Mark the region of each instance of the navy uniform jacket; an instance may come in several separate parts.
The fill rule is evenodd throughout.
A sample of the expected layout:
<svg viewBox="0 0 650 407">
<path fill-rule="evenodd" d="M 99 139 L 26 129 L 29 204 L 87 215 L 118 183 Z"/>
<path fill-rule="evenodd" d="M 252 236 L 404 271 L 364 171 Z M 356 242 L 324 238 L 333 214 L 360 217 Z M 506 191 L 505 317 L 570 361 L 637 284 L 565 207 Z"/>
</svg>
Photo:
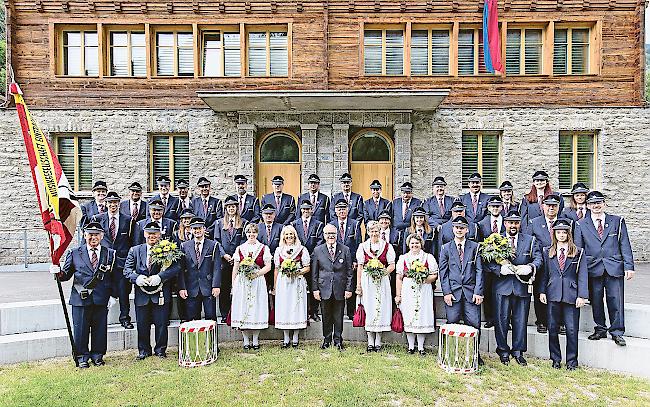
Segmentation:
<svg viewBox="0 0 650 407">
<path fill-rule="evenodd" d="M 216 220 L 223 218 L 223 208 L 221 200 L 213 196 L 209 196 L 207 202 L 208 204 L 207 213 L 204 208 L 202 197 L 194 197 L 192 200 L 192 206 L 195 216 L 203 218 L 208 232 L 208 236 L 213 236 L 215 224 Z"/>
<path fill-rule="evenodd" d="M 413 197 L 410 201 L 404 217 L 402 217 L 403 207 L 403 202 L 402 198 L 396 198 L 392 203 L 392 226 L 399 230 L 403 230 L 409 227 L 411 222 L 412 213 L 415 208 L 422 206 L 422 202 L 418 199 Z"/>
<path fill-rule="evenodd" d="M 451 211 L 451 207 L 454 201 L 453 197 L 445 195 L 443 200 L 445 209 L 445 213 L 441 214 L 438 200 L 437 196 L 433 196 L 425 200 L 423 204 L 423 209 L 427 212 L 428 222 L 431 227 L 435 229 L 440 225 L 451 219 L 452 214 Z"/>
<path fill-rule="evenodd" d="M 356 220 L 362 223 L 363 219 L 364 209 L 364 205 L 362 196 L 352 191 L 350 194 L 349 208 L 348 217 Z M 334 204 L 341 199 L 345 199 L 343 192 L 338 192 L 332 196 L 331 200 Z M 331 222 L 337 219 L 334 205 L 331 205 L 330 210 L 330 216 L 329 221 Z"/>
<path fill-rule="evenodd" d="M 565 207 L 562 212 L 558 215 L 558 218 L 563 218 L 568 219 L 574 222 L 578 221 L 579 219 L 578 218 L 577 209 L 572 207 Z M 584 211 L 583 209 L 583 219 L 588 217 L 590 216 L 589 211 L 586 207 Z"/>
<path fill-rule="evenodd" d="M 136 222 L 145 219 L 147 216 L 147 203 L 143 200 L 138 201 L 138 215 L 135 220 Z M 124 200 L 120 202 L 119 211 L 122 214 L 131 218 L 132 212 L 131 214 L 130 200 Z"/>
<path fill-rule="evenodd" d="M 166 304 L 171 304 L 171 284 L 170 280 L 178 274 L 181 268 L 180 264 L 180 260 L 175 262 L 168 268 L 161 272 L 161 265 L 152 265 L 150 270 L 147 267 L 147 243 L 132 247 L 129 251 L 123 273 L 125 277 L 135 285 L 138 275 L 150 276 L 158 274 L 163 284 L 162 292 L 164 300 Z M 141 288 L 136 285 L 135 292 L 135 306 L 143 306 L 150 303 L 159 304 L 159 293 L 149 294 L 145 293 Z M 145 287 L 152 291 L 154 287 Z"/>
<path fill-rule="evenodd" d="M 472 241 L 465 239 L 464 253 L 463 257 L 462 266 L 459 256 L 458 250 L 454 241 L 447 243 L 443 245 L 440 253 L 439 270 L 442 290 L 444 295 L 453 294 L 456 302 L 460 301 L 464 294 L 467 301 L 472 302 L 473 295 L 483 296 L 484 273 L 481 258 L 478 251 L 479 245 Z"/>
<path fill-rule="evenodd" d="M 250 194 L 246 193 L 244 197 L 244 209 L 240 212 L 240 216 L 248 222 L 253 223 L 258 223 L 261 218 L 260 206 L 260 202 L 258 198 Z M 239 202 L 240 195 L 235 194 L 230 196 Z"/>
<path fill-rule="evenodd" d="M 313 212 L 312 216 L 324 224 L 328 223 L 330 219 L 330 206 L 331 202 L 329 197 L 321 192 L 319 192 L 317 197 L 316 202 L 312 202 L 313 208 Z M 298 201 L 297 208 L 299 208 L 302 202 L 306 200 L 310 200 L 310 193 L 305 193 L 299 196 Z M 296 219 L 301 218 L 301 213 L 299 209 L 297 209 L 295 217 Z"/>
<path fill-rule="evenodd" d="M 542 271 L 542 252 L 537 240 L 534 236 L 518 233 L 517 238 L 515 257 L 509 261 L 514 265 L 532 265 L 536 278 L 540 278 Z M 493 289 L 495 294 L 507 296 L 512 295 L 519 297 L 530 297 L 528 290 L 529 285 L 520 281 L 513 275 L 500 275 L 501 266 L 492 261 L 486 264 L 487 271 L 492 273 L 498 276 L 493 279 Z"/>
<path fill-rule="evenodd" d="M 175 221 L 179 220 L 180 213 L 176 212 L 179 204 L 179 197 L 168 194 L 166 206 L 163 215 L 163 217 L 171 219 Z M 149 199 L 148 203 L 154 200 L 162 200 L 162 199 L 160 194 L 156 194 Z M 147 209 L 147 217 L 150 213 L 148 207 Z"/>
<path fill-rule="evenodd" d="M 388 200 L 380 196 L 380 198 L 377 206 L 375 203 L 375 199 L 371 198 L 367 200 L 363 203 L 363 219 L 365 224 L 372 220 L 377 221 L 379 215 L 382 211 L 386 210 L 392 213 L 392 203 Z"/>
<path fill-rule="evenodd" d="M 558 257 L 559 252 L 552 258 L 549 257 L 548 248 L 543 249 L 544 272 L 542 273 L 540 285 L 540 293 L 547 295 L 547 301 L 560 302 L 575 304 L 577 298 L 579 297 L 584 299 L 588 298 L 588 272 L 586 258 L 584 255 L 584 250 L 579 248 L 576 256 L 572 258 L 566 257 L 564 270 L 560 270 Z"/>
<path fill-rule="evenodd" d="M 489 214 L 477 224 L 478 229 L 478 233 L 477 240 L 480 242 L 484 240 L 492 234 L 492 219 L 491 214 Z M 502 217 L 501 227 L 498 233 L 504 235 L 505 233 L 505 223 Z"/>
<path fill-rule="evenodd" d="M 178 290 L 187 290 L 190 298 L 196 297 L 200 294 L 205 297 L 211 297 L 212 288 L 220 288 L 221 284 L 221 264 L 222 250 L 219 243 L 213 240 L 204 239 L 200 257 L 196 258 L 195 242 L 194 238 L 181 244 L 181 249 L 185 256 L 179 260 L 181 268 L 177 280 Z"/>
<path fill-rule="evenodd" d="M 108 212 L 94 216 L 92 220 L 99 222 L 104 232 L 104 236 L 101 242 L 101 245 L 116 251 L 116 260 L 115 265 L 119 270 L 123 269 L 126 257 L 130 248 L 133 244 L 132 231 L 133 233 L 133 224 L 130 216 L 126 216 L 118 212 L 118 220 L 116 238 L 113 240 L 110 233 L 110 222 Z"/>
<path fill-rule="evenodd" d="M 337 230 L 337 242 L 344 245 L 350 249 L 350 252 L 355 254 L 355 256 L 362 237 L 361 235 L 360 222 L 348 216 L 346 219 L 345 234 L 345 238 L 341 240 L 341 236 L 339 230 L 339 222 L 338 218 L 334 218 L 330 223 L 330 224 L 335 226 Z M 353 257 L 352 263 L 356 263 L 356 257 Z"/>
<path fill-rule="evenodd" d="M 161 228 L 161 240 L 165 239 L 172 241 L 174 238 L 175 232 L 177 228 L 177 224 L 174 220 L 167 218 L 163 218 L 159 221 Z M 143 230 L 147 223 L 154 221 L 149 218 L 143 220 L 136 223 L 135 229 L 133 232 L 134 236 L 133 241 L 133 246 L 145 243 L 144 232 Z"/>
<path fill-rule="evenodd" d="M 74 275 L 73 284 L 69 300 L 69 304 L 75 306 L 101 305 L 107 306 L 109 298 L 112 295 L 111 284 L 112 279 L 110 274 L 113 270 L 115 259 L 115 252 L 111 249 L 105 247 L 99 246 L 98 264 L 98 270 L 101 266 L 107 270 L 103 280 L 97 282 L 91 293 L 86 299 L 82 299 L 78 290 L 79 286 L 89 290 L 88 285 L 95 274 L 85 242 L 82 245 L 70 251 L 67 255 L 61 271 L 63 275 L 60 281 L 69 281 Z"/>
<path fill-rule="evenodd" d="M 312 216 L 309 221 L 307 235 L 305 235 L 302 217 L 295 220 L 293 225 L 297 232 L 298 238 L 303 246 L 305 246 L 310 254 L 314 251 L 315 247 L 323 243 L 324 241 L 324 237 L 323 232 L 324 224 Z"/>
<path fill-rule="evenodd" d="M 530 224 L 531 221 L 540 216 L 544 216 L 543 210 L 537 202 L 531 203 L 524 196 L 520 205 L 520 212 L 522 220 L 522 225 L 526 224 Z M 564 206 L 564 201 L 562 196 L 560 194 L 560 202 L 558 212 L 558 216 L 563 212 Z"/>
<path fill-rule="evenodd" d="M 265 245 L 269 246 L 270 252 L 275 254 L 275 250 L 279 247 L 281 230 L 283 229 L 283 225 L 274 221 L 271 227 L 271 234 L 270 239 L 268 238 L 266 225 L 263 221 L 258 224 L 259 231 L 258 235 L 257 240 Z M 244 237 L 244 241 L 246 240 Z"/>
<path fill-rule="evenodd" d="M 449 220 L 442 225 L 438 233 L 437 239 L 436 252 L 439 255 L 442 249 L 442 246 L 448 242 L 454 239 L 452 220 Z M 467 240 L 477 241 L 478 235 L 478 226 L 474 223 L 470 222 L 468 228 L 468 232 L 466 236 Z"/>
<path fill-rule="evenodd" d="M 423 233 L 424 245 L 421 249 L 430 254 L 434 254 L 437 247 L 436 231 L 435 229 L 428 233 L 425 230 Z M 406 229 L 400 233 L 400 241 L 399 245 L 400 247 L 401 253 L 406 253 L 410 250 L 406 243 L 407 238 L 411 233 L 416 233 L 409 230 L 410 229 Z"/>
<path fill-rule="evenodd" d="M 520 204 L 515 202 L 506 206 L 506 203 L 504 202 L 501 213 L 503 217 L 507 216 L 510 211 L 515 210 L 520 211 Z"/>
<path fill-rule="evenodd" d="M 276 201 L 274 192 L 263 196 L 261 202 L 262 207 L 267 204 L 272 204 L 276 209 L 276 213 L 275 222 L 284 225 L 288 225 L 295 219 L 296 215 L 296 205 L 294 197 L 283 192 L 280 198 L 280 208 L 277 208 Z"/>
<path fill-rule="evenodd" d="M 334 260 L 331 259 L 327 244 L 320 245 L 315 248 L 311 258 L 312 287 L 313 291 L 320 291 L 320 295 L 323 300 L 327 300 L 333 298 L 340 301 L 345 299 L 345 291 L 353 292 L 353 282 L 352 256 L 349 248 L 337 242 L 335 249 L 335 253 Z"/>
<path fill-rule="evenodd" d="M 81 206 L 82 213 L 82 217 L 79 224 L 82 229 L 88 224 L 95 215 L 99 214 L 99 211 L 96 200 L 93 200 Z"/>
<path fill-rule="evenodd" d="M 634 263 L 633 254 L 625 222 L 622 217 L 614 215 L 606 214 L 603 229 L 603 240 L 599 238 L 597 231 L 590 215 L 576 223 L 575 232 L 575 244 L 584 249 L 589 275 L 595 277 L 602 276 L 605 272 L 612 277 L 619 277 L 624 276 L 624 271 L 629 270 L 634 270 Z"/>
<path fill-rule="evenodd" d="M 223 250 L 224 254 L 233 255 L 237 247 L 246 241 L 244 230 L 248 222 L 244 221 L 243 220 L 241 228 L 235 228 L 235 231 L 231 235 L 227 229 L 223 229 L 223 224 L 224 218 L 217 220 L 214 231 L 214 240 L 220 243 L 221 247 Z"/>
<path fill-rule="evenodd" d="M 472 203 L 472 195 L 469 191 L 468 193 L 461 195 L 459 198 L 466 207 L 465 214 L 466 219 L 470 222 L 479 223 L 487 213 L 487 202 L 490 197 L 491 196 L 480 191 L 478 198 L 477 209 L 475 213 Z"/>
<path fill-rule="evenodd" d="M 551 246 L 552 242 L 551 236 L 545 216 L 541 216 L 532 220 L 529 224 L 527 229 L 525 233 L 532 236 L 535 236 L 539 243 L 542 248 L 549 247 Z"/>
</svg>

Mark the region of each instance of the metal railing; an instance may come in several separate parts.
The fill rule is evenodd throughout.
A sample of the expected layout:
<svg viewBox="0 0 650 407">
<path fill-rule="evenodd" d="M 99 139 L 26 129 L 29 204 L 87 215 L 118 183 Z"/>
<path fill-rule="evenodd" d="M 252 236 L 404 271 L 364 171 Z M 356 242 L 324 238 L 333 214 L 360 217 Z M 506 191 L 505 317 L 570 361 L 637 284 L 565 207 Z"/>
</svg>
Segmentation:
<svg viewBox="0 0 650 407">
<path fill-rule="evenodd" d="M 32 227 L 22 226 L 24 227 L 8 228 L 0 228 L 0 235 L 5 236 L 9 234 L 16 236 L 6 240 L 12 241 L 21 240 L 20 248 L 22 251 L 21 262 L 27 270 L 30 261 L 30 248 L 34 249 L 38 247 L 35 245 L 30 247 L 30 241 L 29 237 L 30 233 L 39 234 L 39 237 L 47 237 L 45 230 L 41 227 Z M 16 250 L 13 248 L 3 248 L 0 251 L 0 256 L 5 257 L 5 254 L 1 252 L 6 249 L 11 250 Z M 49 249 L 49 242 L 44 241 L 43 247 Z"/>
</svg>

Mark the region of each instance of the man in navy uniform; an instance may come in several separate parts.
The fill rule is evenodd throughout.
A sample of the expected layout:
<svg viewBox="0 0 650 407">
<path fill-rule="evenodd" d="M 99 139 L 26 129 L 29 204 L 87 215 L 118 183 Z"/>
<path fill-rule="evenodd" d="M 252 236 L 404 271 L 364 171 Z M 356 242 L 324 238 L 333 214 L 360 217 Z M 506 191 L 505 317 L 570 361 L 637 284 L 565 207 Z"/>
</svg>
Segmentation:
<svg viewBox="0 0 650 407">
<path fill-rule="evenodd" d="M 313 216 L 313 208 L 312 203 L 308 200 L 302 200 L 300 207 L 301 217 L 295 220 L 292 225 L 296 230 L 298 238 L 303 246 L 305 246 L 311 255 L 316 247 L 324 242 L 323 230 L 324 224 Z M 315 321 L 321 320 L 317 315 L 318 307 L 318 302 L 308 292 L 308 317 Z M 311 270 L 305 276 L 308 286 L 311 286 Z"/>
<path fill-rule="evenodd" d="M 393 216 L 392 223 L 394 228 L 401 231 L 405 230 L 410 226 L 413 209 L 423 206 L 421 200 L 413 197 L 413 185 L 409 182 L 405 182 L 400 186 L 401 196 L 392 201 L 392 212 Z"/>
<path fill-rule="evenodd" d="M 501 235 L 505 232 L 505 228 L 501 211 L 503 202 L 499 196 L 493 196 L 488 199 L 487 207 L 489 215 L 487 216 L 478 223 L 478 229 L 479 235 L 477 239 L 479 242 L 484 240 L 494 233 Z M 484 328 L 490 328 L 494 326 L 494 308 L 492 288 L 492 273 L 486 273 L 485 280 L 484 300 L 483 305 L 485 320 Z"/>
<path fill-rule="evenodd" d="M 234 180 L 236 187 L 236 194 L 232 196 L 238 201 L 238 208 L 241 218 L 246 220 L 247 222 L 258 223 L 261 218 L 261 211 L 259 199 L 253 195 L 247 193 L 247 183 L 248 179 L 243 175 L 235 175 Z"/>
<path fill-rule="evenodd" d="M 134 329 L 130 316 L 130 304 L 129 297 L 132 287 L 131 283 L 123 275 L 123 271 L 126 258 L 129 250 L 133 244 L 132 238 L 134 225 L 130 216 L 119 212 L 120 198 L 116 192 L 111 191 L 106 195 L 107 211 L 103 213 L 94 216 L 93 221 L 98 222 L 103 230 L 103 238 L 101 241 L 101 245 L 115 251 L 116 258 L 114 270 L 112 275 L 113 283 L 113 295 L 119 298 L 120 311 L 119 320 L 121 325 L 127 329 Z"/>
<path fill-rule="evenodd" d="M 561 200 L 558 194 L 549 194 L 543 201 L 543 207 L 544 215 L 529 221 L 529 225 L 525 232 L 526 233 L 535 237 L 539 243 L 540 248 L 550 247 L 552 242 L 551 237 L 553 224 L 557 219 Z M 547 333 L 548 320 L 547 313 L 547 306 L 539 300 L 540 286 L 539 286 L 541 279 L 537 279 L 534 285 L 534 306 L 536 318 L 537 331 L 540 333 Z M 565 328 L 561 328 L 562 334 Z"/>
<path fill-rule="evenodd" d="M 176 212 L 178 217 L 177 221 L 181 220 L 180 219 L 180 215 L 184 210 L 188 209 L 193 210 L 192 205 L 192 197 L 189 191 L 189 182 L 184 179 L 179 179 L 176 183 L 176 188 L 178 192 L 178 207 L 176 208 Z"/>
<path fill-rule="evenodd" d="M 112 249 L 99 245 L 104 235 L 100 224 L 90 221 L 84 229 L 84 244 L 68 252 L 63 267 L 54 265 L 50 267 L 50 272 L 57 275 L 61 281 L 67 281 L 74 277 L 69 303 L 72 307 L 73 331 L 74 344 L 79 368 L 88 368 L 90 362 L 97 366 L 105 365 L 103 358 L 107 349 L 107 319 L 108 309 L 115 300 L 111 298 L 112 293 L 111 275 L 114 267 L 115 253 Z M 88 345 L 90 340 L 90 351 Z"/>
<path fill-rule="evenodd" d="M 180 297 L 186 300 L 187 315 L 190 320 L 201 320 L 201 307 L 203 309 L 206 320 L 216 320 L 216 300 L 219 296 L 221 284 L 221 259 L 223 252 L 221 246 L 218 242 L 206 238 L 206 229 L 204 219 L 195 216 L 190 222 L 193 238 L 181 244 L 181 249 L 185 256 L 180 260 L 181 268 L 177 281 Z"/>
<path fill-rule="evenodd" d="M 365 201 L 363 205 L 364 210 L 364 214 L 363 216 L 365 225 L 372 220 L 377 221 L 380 213 L 386 210 L 390 212 L 392 209 L 392 202 L 382 197 L 382 185 L 379 180 L 374 179 L 370 184 L 371 198 Z"/>
<path fill-rule="evenodd" d="M 584 249 L 589 275 L 590 298 L 594 321 L 596 323 L 595 332 L 589 336 L 589 340 L 596 340 L 607 337 L 607 331 L 618 346 L 626 346 L 623 336 L 625 331 L 624 320 L 624 279 L 630 280 L 634 275 L 634 263 L 633 254 L 625 221 L 622 217 L 605 213 L 605 197 L 600 191 L 592 191 L 587 195 L 588 215 L 576 223 L 575 230 L 575 245 Z M 604 305 L 604 298 L 606 299 L 610 325 L 609 330 L 606 325 Z"/>
<path fill-rule="evenodd" d="M 434 230 L 439 231 L 441 225 L 450 220 L 452 215 L 451 211 L 451 207 L 454 201 L 453 197 L 446 195 L 446 188 L 447 184 L 445 180 L 442 176 L 436 176 L 432 184 L 434 192 L 434 195 L 425 200 L 423 204 L 423 207 L 427 213 L 429 226 L 430 225 Z"/>
<path fill-rule="evenodd" d="M 169 177 L 164 175 L 157 178 L 158 193 L 150 198 L 148 202 L 158 201 L 162 202 L 164 210 L 163 217 L 168 218 L 177 222 L 179 219 L 180 213 L 177 212 L 179 198 L 170 194 L 170 189 L 171 181 Z"/>
<path fill-rule="evenodd" d="M 437 261 L 443 245 L 454 239 L 453 224 L 451 219 L 443 224 L 440 228 L 437 239 L 436 249 L 433 253 Z M 458 199 L 451 205 L 452 219 L 460 216 L 465 218 L 465 205 Z M 476 224 L 468 221 L 468 232 L 466 237 L 471 240 L 476 241 L 478 237 L 478 228 Z"/>
<path fill-rule="evenodd" d="M 147 204 L 142 199 L 142 186 L 137 182 L 132 182 L 129 186 L 129 199 L 126 199 L 120 203 L 120 212 L 126 216 L 131 217 L 133 223 L 135 223 L 146 218 L 147 216 Z"/>
<path fill-rule="evenodd" d="M 352 181 L 352 177 L 349 173 L 345 173 L 339 178 L 341 186 L 341 192 L 333 194 L 331 201 L 334 204 L 343 199 L 348 205 L 348 216 L 353 219 L 357 220 L 359 222 L 363 222 L 363 212 L 364 214 L 363 200 L 362 196 L 356 193 L 351 191 Z M 336 210 L 333 204 L 330 208 L 330 223 L 336 219 Z M 355 258 L 355 253 L 353 252 L 351 257 Z"/>
<path fill-rule="evenodd" d="M 161 270 L 161 265 L 152 263 L 151 259 L 153 247 L 161 240 L 161 230 L 157 223 L 149 222 L 143 229 L 146 243 L 135 246 L 130 249 L 125 263 L 124 274 L 132 283 L 137 285 L 135 292 L 136 320 L 138 335 L 138 360 L 142 360 L 152 354 L 150 338 L 151 325 L 153 322 L 155 329 L 155 341 L 154 354 L 161 358 L 166 358 L 166 351 L 168 339 L 168 328 L 169 309 L 172 300 L 171 285 L 171 279 L 180 272 L 180 261 L 174 261 L 166 270 Z"/>
<path fill-rule="evenodd" d="M 204 219 L 207 230 L 207 237 L 211 239 L 214 235 L 214 230 L 215 224 L 218 219 L 223 218 L 223 208 L 221 200 L 215 197 L 210 195 L 211 191 L 211 183 L 206 177 L 200 177 L 197 182 L 197 186 L 200 192 L 199 196 L 193 198 L 192 203 L 193 212 L 198 217 Z"/>
<path fill-rule="evenodd" d="M 532 272 L 526 275 L 517 275 L 511 272 L 511 268 L 506 268 L 502 275 L 502 267 L 494 261 L 485 264 L 487 273 L 491 274 L 493 279 L 494 305 L 494 322 L 497 347 L 496 351 L 502 363 L 507 365 L 511 356 L 521 365 L 526 365 L 527 363 L 523 355 L 527 350 L 527 324 L 530 306 L 530 294 L 529 289 L 532 278 L 541 274 L 542 256 L 541 249 L 535 237 L 520 232 L 521 226 L 521 216 L 517 210 L 513 209 L 504 217 L 505 233 L 510 245 L 514 250 L 515 256 L 508 261 L 514 266 L 529 265 Z M 512 346 L 508 345 L 507 335 L 510 324 L 512 325 Z"/>
<path fill-rule="evenodd" d="M 298 199 L 298 207 L 301 207 L 301 203 L 307 200 L 312 204 L 313 208 L 312 210 L 313 214 L 312 216 L 323 224 L 328 224 L 330 217 L 330 197 L 320 192 L 320 185 L 321 181 L 318 175 L 312 173 L 308 178 L 308 185 L 309 191 L 301 195 Z M 296 213 L 296 219 L 303 215 Z"/>
<path fill-rule="evenodd" d="M 275 221 L 276 217 L 276 210 L 273 204 L 267 202 L 262 209 L 262 221 L 258 225 L 259 232 L 258 235 L 258 241 L 268 246 L 273 256 L 280 243 L 280 236 L 283 225 Z M 265 276 L 268 290 L 272 290 L 274 284 L 273 277 L 273 273 L 266 273 Z"/>
<path fill-rule="evenodd" d="M 484 272 L 478 244 L 466 238 L 468 231 L 469 221 L 460 215 L 452 220 L 453 225 L 454 239 L 442 246 L 440 255 L 439 270 L 442 291 L 444 296 L 447 323 L 459 323 L 461 319 L 468 325 L 477 329 L 480 337 L 481 321 L 480 306 L 483 300 L 484 286 Z M 479 354 L 478 364 L 483 366 L 483 361 Z"/>
<path fill-rule="evenodd" d="M 466 205 L 466 214 L 465 216 L 470 223 L 477 223 L 481 221 L 486 214 L 486 206 L 489 195 L 481 192 L 482 184 L 482 176 L 478 173 L 472 173 L 468 179 L 469 192 L 460 196 L 459 199 Z"/>
<path fill-rule="evenodd" d="M 341 198 L 335 204 L 336 217 L 329 223 L 337 228 L 337 239 L 338 243 L 342 244 L 349 248 L 350 253 L 356 253 L 358 247 L 361 242 L 361 235 L 360 222 L 349 216 L 348 211 L 349 206 L 345 199 Z M 347 300 L 347 314 L 349 319 L 352 320 L 356 309 L 356 294 L 353 293 L 351 298 Z M 353 256 L 352 264 L 353 270 L 357 269 L 356 257 Z M 353 286 L 356 286 L 356 271 L 353 276 Z"/>
<path fill-rule="evenodd" d="M 134 245 L 144 244 L 145 240 L 144 229 L 147 224 L 153 222 L 157 224 L 160 230 L 161 235 L 161 239 L 172 240 L 178 224 L 173 220 L 169 218 L 165 218 L 163 215 L 165 206 L 163 204 L 161 200 L 150 200 L 148 205 L 149 211 L 149 217 L 136 223 L 136 226 L 134 232 Z"/>
<path fill-rule="evenodd" d="M 94 184 L 92 190 L 93 195 L 94 199 L 86 204 L 82 205 L 82 217 L 79 225 L 83 228 L 92 220 L 93 216 L 106 211 L 105 202 L 105 198 L 108 191 L 107 185 L 105 181 L 98 180 Z"/>
<path fill-rule="evenodd" d="M 278 175 L 273 177 L 272 182 L 274 192 L 267 194 L 262 197 L 261 204 L 263 208 L 270 204 L 276 209 L 275 221 L 282 225 L 288 225 L 296 218 L 296 203 L 294 197 L 283 192 L 284 182 L 284 178 Z M 266 273 L 270 275 L 274 273 Z"/>
</svg>

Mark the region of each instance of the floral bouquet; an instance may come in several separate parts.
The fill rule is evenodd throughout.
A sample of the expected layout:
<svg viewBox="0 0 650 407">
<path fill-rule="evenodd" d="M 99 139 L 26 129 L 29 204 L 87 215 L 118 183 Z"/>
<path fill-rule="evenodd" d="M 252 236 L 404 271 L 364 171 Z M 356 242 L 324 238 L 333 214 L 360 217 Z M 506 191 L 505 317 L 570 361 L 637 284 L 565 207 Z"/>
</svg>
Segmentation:
<svg viewBox="0 0 650 407">
<path fill-rule="evenodd" d="M 300 274 L 300 270 L 298 265 L 294 260 L 290 259 L 286 259 L 281 263 L 280 268 L 280 272 L 290 278 L 294 278 L 298 276 Z"/>
<path fill-rule="evenodd" d="M 160 265 L 162 270 L 164 270 L 171 266 L 174 261 L 178 260 L 184 256 L 183 252 L 178 248 L 177 244 L 168 240 L 164 239 L 159 241 L 156 245 L 154 245 L 151 251 L 151 265 Z"/>
<path fill-rule="evenodd" d="M 419 285 L 423 284 L 429 275 L 429 271 L 427 267 L 419 260 L 414 260 L 411 264 L 408 270 L 407 274 L 409 278 L 413 279 L 416 284 Z"/>
<path fill-rule="evenodd" d="M 509 264 L 510 259 L 514 258 L 515 254 L 514 250 L 510 245 L 507 238 L 497 233 L 493 233 L 482 242 L 481 241 L 479 249 L 481 256 L 481 258 L 487 262 L 494 261 L 500 265 Z"/>
<path fill-rule="evenodd" d="M 239 273 L 241 273 L 250 280 L 252 280 L 258 277 L 258 272 L 259 268 L 253 259 L 251 254 L 242 260 L 239 265 Z"/>
<path fill-rule="evenodd" d="M 366 263 L 364 267 L 364 271 L 368 274 L 375 283 L 379 283 L 385 274 L 385 268 L 383 264 L 376 258 L 372 258 Z"/>
</svg>

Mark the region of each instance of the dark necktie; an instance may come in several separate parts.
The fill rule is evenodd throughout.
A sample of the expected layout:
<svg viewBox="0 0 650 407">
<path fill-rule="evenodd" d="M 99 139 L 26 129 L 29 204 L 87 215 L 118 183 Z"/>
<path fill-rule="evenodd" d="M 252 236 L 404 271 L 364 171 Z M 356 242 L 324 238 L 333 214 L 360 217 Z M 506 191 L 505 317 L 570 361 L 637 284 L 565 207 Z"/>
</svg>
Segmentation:
<svg viewBox="0 0 650 407">
<path fill-rule="evenodd" d="M 313 194 L 310 194 L 310 200 L 313 206 L 315 206 L 316 202 L 315 194 L 311 193 Z"/>
<path fill-rule="evenodd" d="M 180 200 L 181 206 L 181 208 L 183 211 L 186 207 L 185 200 L 183 199 Z"/>
<path fill-rule="evenodd" d="M 195 245 L 195 251 L 197 262 L 200 258 L 201 252 L 201 249 L 200 242 L 197 241 Z"/>
<path fill-rule="evenodd" d="M 472 198 L 472 205 L 474 212 L 475 214 L 477 210 L 478 201 L 478 197 L 477 195 L 473 195 Z"/>
<path fill-rule="evenodd" d="M 331 260 L 334 261 L 335 257 L 334 245 L 328 245 L 329 252 Z"/>
<path fill-rule="evenodd" d="M 381 233 L 381 239 L 385 241 L 387 241 L 386 238 L 386 233 L 387 232 L 383 231 Z"/>
<path fill-rule="evenodd" d="M 99 204 L 98 207 L 98 212 L 101 213 L 105 212 L 105 208 L 104 204 Z"/>
<path fill-rule="evenodd" d="M 509 203 L 505 203 L 504 209 L 505 214 L 508 214 L 510 205 Z"/>
<path fill-rule="evenodd" d="M 99 260 L 98 262 L 97 248 L 94 248 L 90 250 L 92 251 L 91 258 L 91 263 L 93 270 L 97 270 Z"/>
<path fill-rule="evenodd" d="M 276 215 L 278 215 L 280 211 L 281 196 L 275 196 L 276 206 Z"/>
<path fill-rule="evenodd" d="M 510 244 L 513 249 L 514 250 L 516 251 L 515 237 L 511 236 L 510 239 Z"/>
<path fill-rule="evenodd" d="M 564 248 L 560 248 L 560 253 L 558 257 L 559 266 L 561 271 L 563 271 L 565 266 L 566 257 Z"/>
<path fill-rule="evenodd" d="M 305 219 L 303 221 L 304 234 L 305 238 L 308 236 L 308 221 L 309 220 Z"/>
<path fill-rule="evenodd" d="M 410 201 L 403 201 L 402 210 L 402 220 L 405 220 L 406 216 L 406 212 L 407 212 Z"/>
<path fill-rule="evenodd" d="M 208 210 L 208 201 L 209 200 L 205 199 L 203 201 L 203 206 L 204 216 L 207 216 Z"/>
<path fill-rule="evenodd" d="M 132 218 L 137 218 L 139 213 L 138 203 L 136 201 L 133 205 L 133 209 L 131 214 Z"/>
<path fill-rule="evenodd" d="M 239 197 L 239 209 L 240 215 L 243 214 L 244 208 L 244 197 L 245 196 L 241 195 Z"/>
<path fill-rule="evenodd" d="M 166 210 L 167 204 L 167 199 L 168 198 L 164 197 L 163 196 L 162 201 L 164 209 L 165 210 Z"/>
<path fill-rule="evenodd" d="M 229 234 L 231 238 L 233 237 L 235 229 L 234 224 L 234 219 L 231 219 L 230 221 L 229 230 Z"/>
<path fill-rule="evenodd" d="M 111 239 L 114 241 L 116 237 L 117 228 L 116 227 L 115 217 L 111 217 L 111 222 L 109 228 Z"/>
<path fill-rule="evenodd" d="M 339 227 L 339 233 L 341 241 L 344 241 L 345 239 L 345 233 L 344 226 L 344 222 L 340 222 Z"/>
<path fill-rule="evenodd" d="M 492 233 L 498 233 L 497 220 L 498 219 L 494 218 L 492 224 Z"/>
<path fill-rule="evenodd" d="M 463 249 L 463 247 L 461 243 L 458 243 L 458 249 L 459 257 L 462 264 L 464 254 Z"/>
<path fill-rule="evenodd" d="M 583 209 L 584 208 L 580 207 L 577 212 L 577 217 L 579 220 L 583 218 L 584 216 Z"/>
<path fill-rule="evenodd" d="M 439 211 L 441 216 L 444 216 L 445 212 L 444 199 L 441 197 L 438 198 L 439 207 Z"/>
<path fill-rule="evenodd" d="M 267 242 L 270 247 L 271 241 L 271 232 L 272 228 L 270 224 L 269 226 L 267 223 Z"/>
<path fill-rule="evenodd" d="M 601 219 L 597 219 L 598 225 L 597 230 L 599 238 L 602 240 L 604 231 Z"/>
<path fill-rule="evenodd" d="M 552 242 L 553 235 L 553 231 L 552 226 L 553 222 L 547 219 L 547 225 L 550 236 Z"/>
</svg>

